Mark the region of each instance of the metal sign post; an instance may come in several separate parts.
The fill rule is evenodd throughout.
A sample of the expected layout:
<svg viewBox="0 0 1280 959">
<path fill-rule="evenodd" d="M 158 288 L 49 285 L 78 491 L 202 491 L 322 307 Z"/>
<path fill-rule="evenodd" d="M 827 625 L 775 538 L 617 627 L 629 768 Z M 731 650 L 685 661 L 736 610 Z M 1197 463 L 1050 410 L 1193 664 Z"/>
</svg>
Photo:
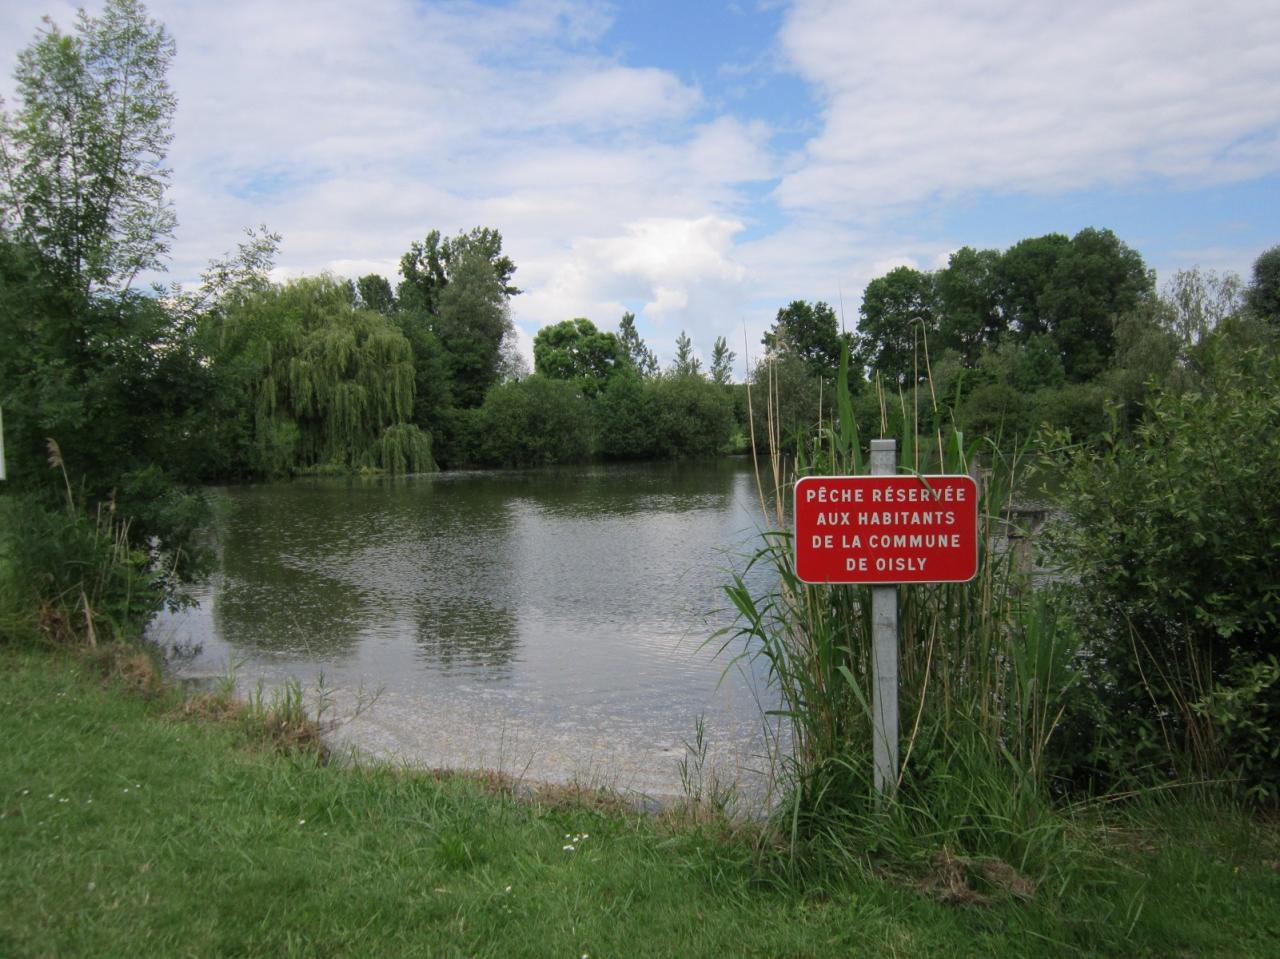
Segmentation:
<svg viewBox="0 0 1280 959">
<path fill-rule="evenodd" d="M 892 795 L 896 788 L 898 777 L 899 751 L 897 585 L 871 586 L 873 643 L 872 656 L 874 682 L 872 703 L 873 733 L 874 788 L 879 796 Z M 874 476 L 896 475 L 897 444 L 895 439 L 874 439 L 870 445 L 870 473 Z"/>
<path fill-rule="evenodd" d="M 899 749 L 897 592 L 900 585 L 971 581 L 978 571 L 978 488 L 972 476 L 897 474 L 897 442 L 892 439 L 871 440 L 870 476 L 803 476 L 795 483 L 795 571 L 801 581 L 818 585 L 859 584 L 871 587 L 872 635 L 872 708 L 874 781 L 879 796 L 892 796 L 899 780 Z"/>
</svg>

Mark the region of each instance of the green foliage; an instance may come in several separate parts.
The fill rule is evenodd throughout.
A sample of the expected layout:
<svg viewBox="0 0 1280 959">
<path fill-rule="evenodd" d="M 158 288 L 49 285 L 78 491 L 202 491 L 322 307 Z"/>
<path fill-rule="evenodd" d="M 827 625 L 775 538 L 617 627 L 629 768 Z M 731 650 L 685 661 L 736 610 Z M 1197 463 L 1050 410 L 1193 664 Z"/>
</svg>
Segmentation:
<svg viewBox="0 0 1280 959">
<path fill-rule="evenodd" d="M 0 114 L 0 225 L 37 250 L 55 281 L 82 296 L 96 290 L 126 290 L 140 271 L 160 267 L 176 222 L 164 194 L 169 172 L 164 166 L 176 103 L 165 78 L 175 48 L 172 39 L 136 0 L 108 0 L 100 18 L 79 11 L 74 34 L 65 34 L 47 17 L 44 31 L 19 55 L 16 73 L 20 106 L 12 120 Z"/>
<path fill-rule="evenodd" d="M 936 330 L 937 325 L 933 275 L 906 267 L 898 267 L 867 285 L 860 310 L 858 354 L 859 361 L 873 369 L 892 386 L 917 382 L 925 373 L 920 367 L 924 351 L 924 339 Z"/>
<path fill-rule="evenodd" d="M 0 390 L 0 404 L 4 411 L 9 482 L 21 491 L 47 491 L 51 488 L 44 458 L 49 437 L 56 439 L 66 453 L 69 470 L 80 479 L 86 503 L 113 501 L 121 514 L 132 518 L 130 529 L 137 541 L 171 554 L 187 546 L 199 497 L 179 490 L 173 483 L 196 480 L 204 460 L 205 427 L 216 384 L 202 360 L 191 330 L 155 299 L 132 294 L 86 297 L 59 285 L 36 253 L 0 238 Z"/>
<path fill-rule="evenodd" d="M 442 311 L 441 297 L 444 290 L 458 275 L 467 261 L 484 261 L 495 278 L 504 299 L 521 292 L 510 283 L 516 268 L 514 262 L 502 253 L 502 239 L 499 231 L 486 227 L 476 227 L 468 232 L 461 232 L 455 237 L 442 239 L 439 230 L 432 230 L 422 242 L 414 241 L 400 262 L 400 272 L 403 278 L 398 291 L 398 297 L 401 307 L 433 315 Z"/>
<path fill-rule="evenodd" d="M 492 388 L 479 412 L 476 430 L 477 456 L 480 464 L 492 466 L 525 467 L 579 462 L 588 458 L 592 448 L 591 417 L 587 401 L 572 383 L 535 374 L 523 380 L 505 383 Z"/>
<path fill-rule="evenodd" d="M 377 456 L 377 467 L 394 474 L 432 471 L 436 468 L 432 455 L 430 435 L 422 432 L 415 424 L 401 422 L 387 426 L 378 441 Z"/>
<path fill-rule="evenodd" d="M 1026 397 L 1004 381 L 979 385 L 967 395 L 956 415 L 966 434 L 997 439 L 1005 437 L 1025 437 L 1030 429 Z"/>
<path fill-rule="evenodd" d="M 395 313 L 397 308 L 395 294 L 386 278 L 378 274 L 368 274 L 356 280 L 356 287 L 359 303 L 362 307 L 384 315 L 391 315 Z"/>
<path fill-rule="evenodd" d="M 1240 775 L 1255 795 L 1273 800 L 1280 795 L 1280 767 L 1272 736 L 1254 735 L 1259 730 L 1280 728 L 1280 701 L 1269 664 L 1280 651 L 1280 586 L 1274 574 L 1274 559 L 1280 540 L 1280 363 L 1275 354 L 1251 349 L 1225 357 L 1205 381 L 1188 391 L 1158 390 L 1148 400 L 1146 416 L 1126 442 L 1114 436 L 1097 452 L 1069 446 L 1049 459 L 1048 468 L 1064 479 L 1061 500 L 1070 517 L 1051 538 L 1052 554 L 1079 583 L 1084 629 L 1092 638 L 1090 660 L 1110 678 L 1099 686 L 1093 725 L 1099 732 L 1124 729 L 1124 739 L 1086 751 L 1087 772 L 1113 778 L 1150 767 L 1161 776 L 1176 773 L 1178 760 L 1189 757 L 1198 775 Z"/>
<path fill-rule="evenodd" d="M 983 350 L 998 343 L 1007 331 L 1007 318 L 1000 308 L 998 278 L 1001 254 L 994 250 L 977 250 L 965 246 L 951 255 L 947 267 L 936 274 L 934 291 L 938 321 L 937 347 L 954 350 L 966 366 L 975 366 Z"/>
<path fill-rule="evenodd" d="M 177 489 L 173 481 L 192 481 L 200 472 L 207 414 L 215 384 L 199 350 L 189 314 L 128 290 L 138 271 L 159 267 L 173 229 L 173 215 L 164 194 L 168 173 L 163 167 L 175 102 L 164 78 L 173 53 L 173 42 L 138 2 L 111 0 L 97 19 L 81 11 L 74 34 L 63 34 L 52 22 L 18 58 L 19 109 L 0 123 L 0 404 L 5 414 L 11 483 L 57 510 L 44 465 L 46 444 L 52 436 L 66 453 L 68 469 L 82 480 L 79 501 L 88 514 L 100 503 L 120 520 L 112 527 L 124 565 L 132 564 L 136 546 L 155 561 L 175 561 L 188 544 L 200 512 L 200 497 Z M 90 543 L 85 522 L 48 533 L 55 540 L 83 545 L 85 568 L 102 566 L 102 551 Z"/>
<path fill-rule="evenodd" d="M 1114 422 L 1108 412 L 1108 398 L 1106 389 L 1098 383 L 1079 383 L 1038 390 L 1031 398 L 1028 425 L 1032 432 L 1046 427 L 1069 438 L 1071 442 L 1094 444 L 1102 441 Z"/>
<path fill-rule="evenodd" d="M 802 360 L 811 375 L 829 382 L 833 382 L 847 338 L 841 335 L 835 311 L 825 302 L 810 303 L 797 299 L 778 311 L 773 327 L 765 333 L 762 342 L 768 352 L 776 356 L 791 355 Z"/>
<path fill-rule="evenodd" d="M 658 455 L 660 440 L 660 423 L 656 389 L 635 371 L 623 373 L 613 378 L 606 389 L 597 399 L 592 408 L 599 453 L 609 459 L 638 460 L 654 458 Z"/>
<path fill-rule="evenodd" d="M 1081 383 L 1096 376 L 1106 368 L 1114 352 L 1114 326 L 1116 318 L 1135 310 L 1154 294 L 1154 274 L 1146 268 L 1141 256 L 1122 242 L 1111 231 L 1088 228 L 1077 233 L 1059 258 L 1037 300 L 1040 320 L 1054 340 L 1069 380 Z"/>
<path fill-rule="evenodd" d="M 352 307 L 347 286 L 327 276 L 294 281 L 284 286 L 265 289 L 231 304 L 221 318 L 221 343 L 214 360 L 237 367 L 249 404 L 244 413 L 252 422 L 254 468 L 264 472 L 284 472 L 323 465 L 431 469 L 429 437 L 406 428 L 387 430 L 409 423 L 414 407 L 415 371 L 410 343 L 390 321 L 377 313 Z"/>
<path fill-rule="evenodd" d="M 682 329 L 676 341 L 676 351 L 670 371 L 673 375 L 681 377 L 701 376 L 701 361 L 694 353 L 691 340 Z"/>
<path fill-rule="evenodd" d="M 1052 330 L 1049 319 L 1040 308 L 1040 298 L 1050 282 L 1058 263 L 1070 246 L 1070 241 L 1065 235 L 1055 233 L 1021 240 L 1000 255 L 995 277 L 999 306 L 1007 328 L 1023 339 L 1040 334 L 1050 334 Z"/>
<path fill-rule="evenodd" d="M 454 402 L 465 407 L 478 406 L 500 375 L 503 343 L 512 328 L 507 301 L 508 287 L 504 281 L 510 276 L 503 263 L 508 262 L 504 256 L 495 264 L 489 246 L 462 246 L 451 258 L 447 284 L 435 295 L 439 311 L 431 316 L 431 327 L 444 351 Z"/>
<path fill-rule="evenodd" d="M 1244 304 L 1244 290 L 1239 276 L 1230 272 L 1219 275 L 1214 271 L 1195 268 L 1176 271 L 1165 287 L 1162 300 L 1171 310 L 1168 325 L 1184 349 L 1192 347 L 1200 342 L 1223 322 L 1238 313 Z"/>
<path fill-rule="evenodd" d="M 101 505 L 91 515 L 74 496 L 59 446 L 49 441 L 49 464 L 60 472 L 64 495 L 61 505 L 40 493 L 28 493 L 5 505 L 3 526 L 0 530 L 0 639 L 22 640 L 36 637 L 62 646 L 135 640 L 165 599 L 165 571 L 156 568 L 148 552 L 130 545 L 129 521 L 116 513 L 114 502 Z"/>
<path fill-rule="evenodd" d="M 776 356 L 766 356 L 757 363 L 751 383 L 752 414 L 750 418 L 757 450 L 762 453 L 776 449 L 791 449 L 808 437 L 822 415 L 830 412 L 832 391 L 823 389 L 823 380 L 814 374 L 803 358 L 793 353 L 783 353 Z"/>
<path fill-rule="evenodd" d="M 728 348 L 726 339 L 722 336 L 717 338 L 714 342 L 709 374 L 713 383 L 723 386 L 730 384 L 733 372 L 733 364 L 736 354 Z"/>
<path fill-rule="evenodd" d="M 726 447 L 733 432 L 734 424 L 732 401 L 725 391 L 699 375 L 667 375 L 648 382 L 645 387 L 652 393 L 657 422 L 655 454 L 657 458 L 691 458 L 715 456 Z"/>
<path fill-rule="evenodd" d="M 622 343 L 615 334 L 599 331 L 591 321 L 584 318 L 577 318 L 541 328 L 535 337 L 533 346 L 535 372 L 550 378 L 572 381 L 589 398 L 595 397 L 618 372 L 628 367 L 630 360 Z"/>
<path fill-rule="evenodd" d="M 1268 322 L 1273 326 L 1280 327 L 1280 246 L 1275 246 L 1262 253 L 1256 260 L 1253 266 L 1251 283 L 1245 293 L 1245 301 L 1247 306 L 1257 317 Z"/>
<path fill-rule="evenodd" d="M 628 311 L 622 317 L 619 327 L 619 339 L 634 368 L 643 376 L 650 377 L 657 375 L 659 368 L 656 354 L 648 348 L 636 329 L 634 314 Z"/>
</svg>

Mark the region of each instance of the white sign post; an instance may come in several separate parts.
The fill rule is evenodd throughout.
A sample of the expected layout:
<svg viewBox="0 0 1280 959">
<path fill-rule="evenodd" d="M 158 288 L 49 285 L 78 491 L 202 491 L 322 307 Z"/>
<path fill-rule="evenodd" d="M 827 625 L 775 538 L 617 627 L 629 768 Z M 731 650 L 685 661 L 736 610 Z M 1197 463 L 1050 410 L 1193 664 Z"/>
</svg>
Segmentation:
<svg viewBox="0 0 1280 959">
<path fill-rule="evenodd" d="M 899 758 L 897 585 L 871 586 L 872 597 L 873 667 L 874 680 L 872 704 L 873 722 L 874 787 L 880 796 L 892 795 L 897 786 Z M 897 444 L 895 439 L 873 439 L 870 444 L 870 473 L 874 476 L 895 475 L 897 470 Z"/>
</svg>

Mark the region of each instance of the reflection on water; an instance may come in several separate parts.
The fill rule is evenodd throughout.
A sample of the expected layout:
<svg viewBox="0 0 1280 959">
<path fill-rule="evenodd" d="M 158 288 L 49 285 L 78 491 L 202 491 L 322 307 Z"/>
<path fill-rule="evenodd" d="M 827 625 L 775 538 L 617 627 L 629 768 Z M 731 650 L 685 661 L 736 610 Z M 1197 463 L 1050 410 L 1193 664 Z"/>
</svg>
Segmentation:
<svg viewBox="0 0 1280 959">
<path fill-rule="evenodd" d="M 752 475 L 745 462 L 712 464 L 627 466 L 366 479 L 313 480 L 217 490 L 219 572 L 204 591 L 200 607 L 156 624 L 160 640 L 198 642 L 203 651 L 188 670 L 211 672 L 237 661 L 244 679 L 324 676 L 331 687 L 382 686 L 384 698 L 349 731 L 353 741 L 376 753 L 440 765 L 493 764 L 493 740 L 540 779 L 581 776 L 585 767 L 619 785 L 670 792 L 675 764 L 701 713 L 728 755 L 741 759 L 756 749 L 755 679 L 732 671 L 719 683 L 723 666 L 702 643 L 721 621 L 711 612 L 724 604 L 721 587 L 758 530 Z"/>
</svg>

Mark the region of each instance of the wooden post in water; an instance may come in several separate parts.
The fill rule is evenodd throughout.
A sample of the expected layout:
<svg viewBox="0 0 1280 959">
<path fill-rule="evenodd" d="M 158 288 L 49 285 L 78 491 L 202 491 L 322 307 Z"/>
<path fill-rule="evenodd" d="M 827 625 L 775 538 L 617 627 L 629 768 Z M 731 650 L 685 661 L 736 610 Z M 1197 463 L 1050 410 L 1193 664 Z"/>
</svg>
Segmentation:
<svg viewBox="0 0 1280 959">
<path fill-rule="evenodd" d="M 896 789 L 898 779 L 899 747 L 897 585 L 871 586 L 872 597 L 873 665 L 874 685 L 872 690 L 874 785 L 878 796 L 891 796 Z M 895 439 L 873 439 L 870 445 L 870 475 L 895 475 L 897 470 L 897 444 Z"/>
</svg>

